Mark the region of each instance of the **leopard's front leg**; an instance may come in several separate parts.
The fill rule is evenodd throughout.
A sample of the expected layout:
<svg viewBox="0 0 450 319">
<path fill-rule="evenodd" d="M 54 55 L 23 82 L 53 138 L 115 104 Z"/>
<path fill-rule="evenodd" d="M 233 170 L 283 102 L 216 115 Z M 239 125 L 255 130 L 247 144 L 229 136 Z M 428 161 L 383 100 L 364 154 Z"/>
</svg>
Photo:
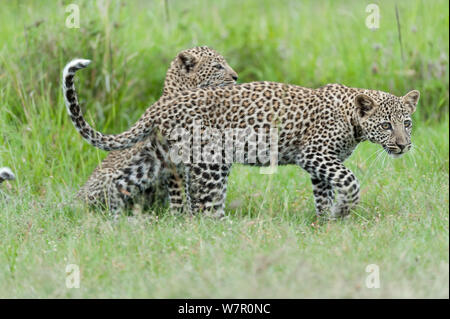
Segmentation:
<svg viewBox="0 0 450 319">
<path fill-rule="evenodd" d="M 337 193 L 336 199 L 334 204 L 331 210 L 331 218 L 344 217 L 350 213 L 350 209 L 354 207 L 359 201 L 360 197 L 360 191 L 359 182 L 351 171 L 347 168 L 343 167 L 333 182 L 335 186 Z"/>
<path fill-rule="evenodd" d="M 319 178 L 311 177 L 314 198 L 315 202 L 316 212 L 318 216 L 323 216 L 330 212 L 333 203 L 334 197 L 334 192 L 332 186 L 325 181 Z"/>
<path fill-rule="evenodd" d="M 318 215 L 322 215 L 325 211 L 325 209 L 329 210 L 331 219 L 345 216 L 349 214 L 351 208 L 359 202 L 359 184 L 353 173 L 343 165 L 341 161 L 336 157 L 332 155 L 322 154 L 316 154 L 311 152 L 305 151 L 298 158 L 297 163 L 312 175 L 313 184 L 317 186 L 313 186 L 316 205 L 316 211 Z M 333 191 L 324 194 L 325 185 L 329 185 Z M 329 208 L 329 199 L 334 197 L 334 192 L 336 192 L 336 197 L 334 202 Z"/>
</svg>

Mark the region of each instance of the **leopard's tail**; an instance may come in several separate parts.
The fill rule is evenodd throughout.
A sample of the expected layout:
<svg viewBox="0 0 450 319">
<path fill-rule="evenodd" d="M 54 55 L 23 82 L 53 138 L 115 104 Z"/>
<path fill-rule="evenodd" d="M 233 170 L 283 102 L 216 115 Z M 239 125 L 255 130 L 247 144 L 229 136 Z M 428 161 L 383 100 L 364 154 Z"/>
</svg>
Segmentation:
<svg viewBox="0 0 450 319">
<path fill-rule="evenodd" d="M 15 175 L 13 173 L 10 168 L 6 167 L 1 167 L 0 170 L 0 183 L 1 183 L 6 180 L 13 180 L 15 179 Z"/>
<path fill-rule="evenodd" d="M 106 135 L 101 133 L 92 128 L 84 119 L 78 100 L 74 84 L 74 77 L 76 71 L 87 67 L 91 61 L 84 59 L 74 59 L 66 65 L 63 71 L 63 77 L 62 81 L 63 93 L 67 111 L 71 119 L 73 124 L 82 137 L 93 146 L 108 151 L 125 149 L 131 147 L 138 142 L 142 140 L 149 135 L 152 129 L 151 125 L 144 125 L 145 112 L 139 121 L 128 130 L 122 133 L 115 135 L 116 134 Z"/>
</svg>

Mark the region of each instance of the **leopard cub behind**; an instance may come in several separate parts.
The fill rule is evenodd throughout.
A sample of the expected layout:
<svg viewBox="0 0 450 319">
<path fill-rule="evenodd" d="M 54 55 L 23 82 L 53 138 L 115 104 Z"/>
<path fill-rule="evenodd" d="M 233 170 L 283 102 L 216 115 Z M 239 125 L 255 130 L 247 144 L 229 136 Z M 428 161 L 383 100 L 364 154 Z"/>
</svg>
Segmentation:
<svg viewBox="0 0 450 319">
<path fill-rule="evenodd" d="M 105 205 L 113 211 L 118 211 L 135 203 L 139 203 L 147 207 L 152 205 L 156 200 L 163 200 L 169 196 L 171 209 L 179 209 L 183 204 L 182 188 L 184 172 L 177 170 L 176 166 L 161 162 L 158 158 L 158 150 L 153 148 L 146 141 L 142 141 L 128 149 L 110 152 L 100 165 L 96 168 L 76 195 L 91 205 Z M 225 85 L 235 83 L 238 75 L 228 64 L 222 55 L 210 48 L 203 46 L 181 51 L 171 63 L 165 78 L 163 93 L 160 99 L 164 99 L 189 89 L 204 87 Z M 76 70 L 88 65 L 90 61 L 86 60 L 74 60 L 67 65 L 63 76 L 64 88 L 64 95 L 67 101 L 74 103 L 77 99 L 73 82 L 73 75 Z M 155 166 L 161 169 L 161 174 L 153 175 Z"/>
</svg>

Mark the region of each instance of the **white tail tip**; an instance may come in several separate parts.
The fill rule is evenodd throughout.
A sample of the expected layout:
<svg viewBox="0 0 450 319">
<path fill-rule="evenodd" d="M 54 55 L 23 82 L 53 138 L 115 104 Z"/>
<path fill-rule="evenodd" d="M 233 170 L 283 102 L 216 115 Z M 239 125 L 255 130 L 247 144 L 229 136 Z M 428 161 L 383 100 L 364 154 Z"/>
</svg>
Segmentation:
<svg viewBox="0 0 450 319">
<path fill-rule="evenodd" d="M 1 167 L 0 170 L 0 179 L 7 180 L 13 180 L 15 179 L 15 175 L 13 173 L 10 168 L 6 167 Z"/>
<path fill-rule="evenodd" d="M 63 71 L 63 74 L 64 78 L 67 74 L 71 73 L 70 74 L 74 73 L 73 67 L 74 69 L 75 67 L 75 71 L 80 69 L 85 68 L 91 63 L 91 60 L 85 59 L 75 59 L 66 64 L 66 65 Z M 70 73 L 69 71 L 70 69 Z"/>
</svg>

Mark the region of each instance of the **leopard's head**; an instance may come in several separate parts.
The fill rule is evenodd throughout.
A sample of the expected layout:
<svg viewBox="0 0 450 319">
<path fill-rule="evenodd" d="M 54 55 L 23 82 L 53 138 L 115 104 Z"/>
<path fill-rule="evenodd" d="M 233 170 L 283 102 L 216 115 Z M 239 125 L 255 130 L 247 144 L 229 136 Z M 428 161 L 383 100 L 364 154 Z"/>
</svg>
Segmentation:
<svg viewBox="0 0 450 319">
<path fill-rule="evenodd" d="M 394 157 L 398 157 L 411 150 L 411 139 L 412 123 L 411 116 L 415 111 L 420 95 L 419 91 L 414 90 L 407 93 L 405 96 L 399 97 L 384 92 L 376 91 L 370 91 L 356 95 L 355 100 L 356 111 L 359 124 L 365 138 L 374 143 L 381 145 L 388 154 Z"/>
<path fill-rule="evenodd" d="M 164 88 L 164 93 L 180 92 L 185 90 L 211 86 L 227 85 L 236 83 L 238 76 L 236 72 L 230 67 L 224 57 L 214 50 L 204 46 L 181 51 L 172 62 L 166 77 Z"/>
</svg>

